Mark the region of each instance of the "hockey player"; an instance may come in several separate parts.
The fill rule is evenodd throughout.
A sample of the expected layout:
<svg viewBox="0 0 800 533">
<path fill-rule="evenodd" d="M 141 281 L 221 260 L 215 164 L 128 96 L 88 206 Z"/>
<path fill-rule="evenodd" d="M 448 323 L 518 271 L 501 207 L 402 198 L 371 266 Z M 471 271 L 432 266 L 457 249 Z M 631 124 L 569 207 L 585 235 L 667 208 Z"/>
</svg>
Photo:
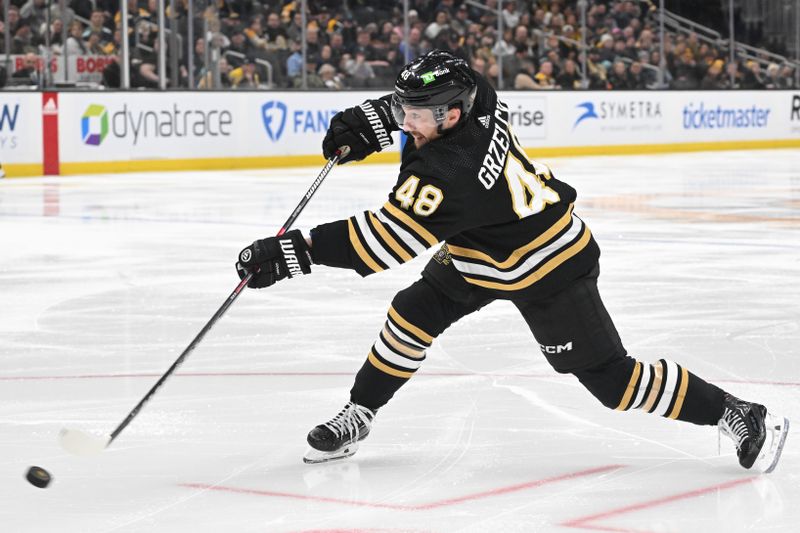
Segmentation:
<svg viewBox="0 0 800 533">
<path fill-rule="evenodd" d="M 401 129 L 410 137 L 403 151 L 398 179 L 383 207 L 313 228 L 306 239 L 299 230 L 253 242 L 241 252 L 236 266 L 241 277 L 254 271 L 249 287 L 262 288 L 286 278 L 310 273 L 312 264 L 353 269 L 363 277 L 399 265 L 444 240 L 444 244 L 426 266 L 420 279 L 393 297 L 385 324 L 356 376 L 347 405 L 329 421 L 313 428 L 306 439 L 311 447 L 304 460 L 310 464 L 351 456 L 369 433 L 376 414 L 415 373 L 434 339 L 460 318 L 499 298 L 512 301 L 527 322 L 545 358 L 558 373 L 572 373 L 604 406 L 618 410 L 638 409 L 661 416 L 702 425 L 716 425 L 734 441 L 741 466 L 769 472 L 776 467 L 788 429 L 789 420 L 772 414 L 763 405 L 743 401 L 667 359 L 650 364 L 628 356 L 597 291 L 599 248 L 586 224 L 575 213 L 576 190 L 554 177 L 548 166 L 529 159 L 510 127 L 508 109 L 488 83 L 462 60 L 447 52 L 433 51 L 407 64 L 398 75 L 394 93 L 335 114 L 323 143 L 323 155 L 330 158 L 339 147 L 351 148 L 341 163 L 362 159 L 391 144 L 391 132 Z"/>
</svg>

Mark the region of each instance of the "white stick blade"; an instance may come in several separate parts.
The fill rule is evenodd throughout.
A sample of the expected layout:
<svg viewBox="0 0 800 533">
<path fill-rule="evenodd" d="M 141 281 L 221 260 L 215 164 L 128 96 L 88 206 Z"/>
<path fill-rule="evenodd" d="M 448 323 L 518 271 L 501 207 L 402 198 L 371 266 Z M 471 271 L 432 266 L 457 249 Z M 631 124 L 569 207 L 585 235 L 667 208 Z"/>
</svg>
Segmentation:
<svg viewBox="0 0 800 533">
<path fill-rule="evenodd" d="M 89 434 L 80 430 L 64 428 L 59 432 L 59 440 L 62 447 L 68 452 L 74 455 L 83 456 L 90 456 L 98 454 L 106 448 L 110 441 L 110 436 L 104 436 L 100 437 Z"/>
</svg>

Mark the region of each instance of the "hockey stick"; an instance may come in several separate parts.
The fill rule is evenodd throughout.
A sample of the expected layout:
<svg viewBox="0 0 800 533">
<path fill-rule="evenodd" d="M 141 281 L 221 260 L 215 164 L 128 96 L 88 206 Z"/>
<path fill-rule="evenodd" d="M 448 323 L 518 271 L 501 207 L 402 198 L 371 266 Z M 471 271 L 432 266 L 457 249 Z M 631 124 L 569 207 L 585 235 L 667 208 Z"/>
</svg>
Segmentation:
<svg viewBox="0 0 800 533">
<path fill-rule="evenodd" d="M 227 299 L 169 368 L 131 411 L 127 416 L 110 434 L 99 437 L 77 429 L 62 428 L 59 434 L 60 445 L 67 451 L 76 455 L 94 455 L 99 453 L 110 445 L 138 414 L 143 407 L 171 375 L 177 369 L 239 296 L 255 273 L 250 271 L 240 282 Z M 330 158 L 295 209 L 278 232 L 276 236 L 281 236 L 292 226 L 325 178 L 341 157 L 345 156 L 349 151 L 348 147 L 343 147 Z"/>
</svg>

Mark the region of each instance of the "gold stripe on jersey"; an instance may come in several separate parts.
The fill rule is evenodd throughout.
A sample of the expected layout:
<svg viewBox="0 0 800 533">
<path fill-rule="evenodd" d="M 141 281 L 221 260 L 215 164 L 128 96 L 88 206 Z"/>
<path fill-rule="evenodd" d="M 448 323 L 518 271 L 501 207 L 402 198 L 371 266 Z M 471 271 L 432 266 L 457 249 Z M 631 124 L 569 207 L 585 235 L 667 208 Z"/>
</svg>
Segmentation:
<svg viewBox="0 0 800 533">
<path fill-rule="evenodd" d="M 410 323 L 406 320 L 395 310 L 393 306 L 390 306 L 388 313 L 389 317 L 402 327 L 425 343 L 429 345 L 433 342 L 433 337 L 416 326 Z"/>
<path fill-rule="evenodd" d="M 411 378 L 413 376 L 413 372 L 406 372 L 395 369 L 387 365 L 379 360 L 371 350 L 368 355 L 368 359 L 373 366 L 379 370 L 387 374 L 397 377 L 407 379 Z"/>
<path fill-rule="evenodd" d="M 654 367 L 654 377 L 648 398 L 645 403 L 641 408 L 643 411 L 650 412 L 654 406 L 657 397 L 661 388 L 663 373 L 663 368 L 659 361 Z"/>
<path fill-rule="evenodd" d="M 688 372 L 685 368 L 681 367 L 681 383 L 674 406 L 668 418 L 673 419 L 677 419 L 680 414 L 685 398 L 688 386 L 689 376 Z"/>
<path fill-rule="evenodd" d="M 513 291 L 527 288 L 543 278 L 552 271 L 585 248 L 589 243 L 591 239 L 591 231 L 585 225 L 582 236 L 570 246 L 519 281 L 514 283 L 498 282 L 488 281 L 469 277 L 462 273 L 463 278 L 468 282 L 472 284 L 490 289 L 505 291 Z"/>
<path fill-rule="evenodd" d="M 389 202 L 386 202 L 382 208 L 404 224 L 407 228 L 411 230 L 425 242 L 428 243 L 429 247 L 436 245 L 439 241 L 437 238 L 421 225 L 412 218 Z"/>
<path fill-rule="evenodd" d="M 408 253 L 394 238 L 372 212 L 368 212 L 369 220 L 373 227 L 381 238 L 388 246 L 392 250 L 405 262 L 410 260 L 414 257 Z"/>
<path fill-rule="evenodd" d="M 619 404 L 616 408 L 616 410 L 623 411 L 628 409 L 635 390 L 636 390 L 636 385 L 642 370 L 642 363 L 637 362 L 634 367 L 632 374 L 624 394 Z"/>
<path fill-rule="evenodd" d="M 380 272 L 384 270 L 369 254 L 357 234 L 351 219 L 348 219 L 348 226 L 349 236 L 351 244 L 361 260 L 371 269 L 375 272 Z"/>
<path fill-rule="evenodd" d="M 424 358 L 424 349 L 417 349 L 405 343 L 392 332 L 386 324 L 382 331 L 384 338 L 390 347 L 406 357 L 414 359 L 420 359 Z"/>
<path fill-rule="evenodd" d="M 462 257 L 479 260 L 489 263 L 500 269 L 506 269 L 515 265 L 523 256 L 536 249 L 542 246 L 549 241 L 569 224 L 571 220 L 571 216 L 574 204 L 570 204 L 568 210 L 560 219 L 544 232 L 527 244 L 515 250 L 503 261 L 497 261 L 487 254 L 478 250 L 456 246 L 448 243 L 448 249 L 452 255 Z"/>
</svg>

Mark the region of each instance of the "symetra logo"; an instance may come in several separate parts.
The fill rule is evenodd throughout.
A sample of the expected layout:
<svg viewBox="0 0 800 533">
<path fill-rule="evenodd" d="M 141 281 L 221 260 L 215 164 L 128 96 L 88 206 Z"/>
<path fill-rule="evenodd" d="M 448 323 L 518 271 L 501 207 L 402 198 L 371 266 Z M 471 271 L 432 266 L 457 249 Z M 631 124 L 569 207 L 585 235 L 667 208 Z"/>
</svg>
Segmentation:
<svg viewBox="0 0 800 533">
<path fill-rule="evenodd" d="M 767 127 L 771 109 L 758 107 L 754 105 L 750 107 L 735 107 L 725 108 L 720 105 L 710 105 L 707 109 L 704 102 L 700 102 L 697 108 L 692 102 L 685 106 L 682 113 L 684 129 L 727 129 L 750 128 L 763 128 Z"/>
<path fill-rule="evenodd" d="M 261 114 L 266 135 L 273 142 L 278 142 L 288 130 L 295 134 L 314 133 L 324 133 L 328 129 L 332 116 L 336 114 L 338 110 L 309 109 L 302 108 L 298 109 L 290 109 L 283 101 L 271 100 L 261 105 Z"/>
<path fill-rule="evenodd" d="M 95 146 L 99 146 L 107 136 L 109 130 L 108 115 L 106 108 L 101 105 L 92 104 L 88 106 L 81 118 L 81 137 L 84 144 Z"/>
<path fill-rule="evenodd" d="M 4 103 L 0 111 L 0 148 L 13 149 L 17 148 L 17 137 L 14 133 L 16 126 L 19 113 L 19 104 L 10 105 Z"/>
<path fill-rule="evenodd" d="M 225 109 L 184 109 L 174 102 L 171 107 L 155 109 L 148 108 L 139 109 L 125 102 L 120 109 L 96 104 L 89 105 L 81 118 L 82 141 L 88 145 L 99 146 L 109 134 L 118 139 L 131 140 L 133 146 L 152 138 L 189 138 L 193 139 L 207 137 L 230 136 L 233 122 L 232 113 Z"/>
<path fill-rule="evenodd" d="M 270 140 L 274 142 L 280 139 L 283 133 L 285 127 L 287 112 L 287 107 L 283 102 L 275 101 L 268 101 L 261 108 L 264 127 Z"/>
<path fill-rule="evenodd" d="M 584 102 L 576 106 L 576 107 L 583 110 L 582 114 L 578 118 L 574 124 L 572 129 L 575 129 L 583 120 L 591 118 L 599 118 L 594 108 L 594 103 L 590 102 Z"/>
<path fill-rule="evenodd" d="M 578 115 L 572 129 L 576 129 L 581 123 L 590 119 L 594 119 L 602 125 L 601 129 L 608 130 L 621 130 L 652 129 L 659 126 L 662 115 L 660 102 L 649 100 L 602 100 L 598 102 L 587 101 L 576 105 Z"/>
</svg>

